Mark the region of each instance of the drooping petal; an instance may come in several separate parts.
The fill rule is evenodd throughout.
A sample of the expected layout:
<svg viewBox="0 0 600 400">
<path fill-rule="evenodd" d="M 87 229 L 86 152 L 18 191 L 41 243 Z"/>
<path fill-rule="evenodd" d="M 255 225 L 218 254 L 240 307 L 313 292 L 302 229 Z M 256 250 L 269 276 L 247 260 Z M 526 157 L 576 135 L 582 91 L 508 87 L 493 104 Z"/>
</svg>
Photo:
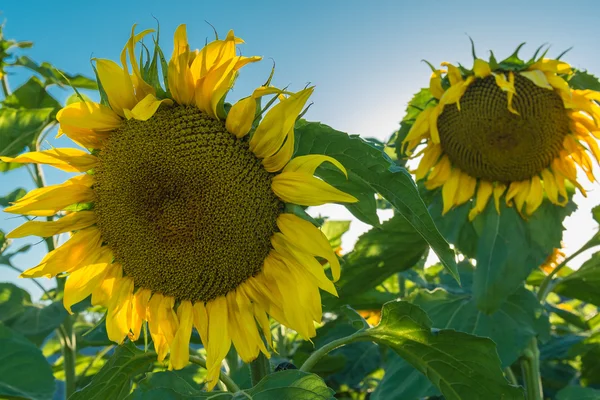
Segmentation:
<svg viewBox="0 0 600 400">
<path fill-rule="evenodd" d="M 134 341 L 138 339 L 140 335 L 141 328 L 143 321 L 147 319 L 147 306 L 152 293 L 150 289 L 141 288 L 134 293 L 132 301 L 133 305 L 132 310 L 132 314 L 130 328 L 130 340 Z"/>
<path fill-rule="evenodd" d="M 447 155 L 443 155 L 440 160 L 433 168 L 429 174 L 426 181 L 425 185 L 427 189 L 431 190 L 441 186 L 450 178 L 451 173 L 452 169 L 452 165 Z"/>
<path fill-rule="evenodd" d="M 504 73 L 499 73 L 495 75 L 495 80 L 498 87 L 503 91 L 507 92 L 507 104 L 508 110 L 514 114 L 519 115 L 519 113 L 513 108 L 512 103 L 512 98 L 516 93 L 514 85 L 514 73 L 509 71 L 509 76 L 508 81 Z"/>
<path fill-rule="evenodd" d="M 469 220 L 471 221 L 479 214 L 484 210 L 488 202 L 493 190 L 493 184 L 488 181 L 480 180 L 475 202 L 474 207 L 470 210 L 469 215 Z"/>
<path fill-rule="evenodd" d="M 108 270 L 103 280 L 98 287 L 93 290 L 92 295 L 91 301 L 92 305 L 101 305 L 107 307 L 111 299 L 112 299 L 115 286 L 115 283 L 121 279 L 123 274 L 123 270 L 122 266 L 118 263 L 114 263 L 108 267 Z"/>
<path fill-rule="evenodd" d="M 441 65 L 447 67 L 448 71 L 447 76 L 450 82 L 451 86 L 454 86 L 462 82 L 463 82 L 462 74 L 458 68 L 452 64 L 447 62 L 442 62 Z"/>
<path fill-rule="evenodd" d="M 553 90 L 552 86 L 550 85 L 546 76 L 542 71 L 538 70 L 533 70 L 527 71 L 520 72 L 520 75 L 528 79 L 532 82 L 537 86 L 546 89 Z"/>
<path fill-rule="evenodd" d="M 229 292 L 226 296 L 228 309 L 228 331 L 231 337 L 232 342 L 236 350 L 243 361 L 248 363 L 255 359 L 261 350 L 264 354 L 269 354 L 258 332 L 251 305 L 250 300 L 246 298 L 243 292 L 238 290 Z"/>
<path fill-rule="evenodd" d="M 434 108 L 430 107 L 420 112 L 410 130 L 403 142 L 405 144 L 413 140 L 425 138 L 429 132 L 430 128 L 429 123 L 429 117 L 432 112 Z"/>
<path fill-rule="evenodd" d="M 206 347 L 208 342 L 208 317 L 207 313 L 206 308 L 203 301 L 200 301 L 193 304 L 193 322 L 195 327 L 199 334 L 204 347 Z"/>
<path fill-rule="evenodd" d="M 441 146 L 437 144 L 432 144 L 427 146 L 423 153 L 423 157 L 421 159 L 417 168 L 414 172 L 416 180 L 420 180 L 424 178 L 438 161 L 443 152 Z"/>
<path fill-rule="evenodd" d="M 284 169 L 283 172 L 295 172 L 304 173 L 309 175 L 313 175 L 318 167 L 325 162 L 329 162 L 338 168 L 346 177 L 348 177 L 346 169 L 339 161 L 332 157 L 319 154 L 310 154 L 296 157 L 289 162 Z"/>
<path fill-rule="evenodd" d="M 441 75 L 442 71 L 440 70 L 435 70 L 432 74 L 430 78 L 430 84 L 429 88 L 431 93 L 435 98 L 439 100 L 443 94 L 444 90 L 442 86 L 442 77 Z"/>
<path fill-rule="evenodd" d="M 537 209 L 541 204 L 543 200 L 543 195 L 544 193 L 542 183 L 540 177 L 534 174 L 530 181 L 530 185 L 529 192 L 526 199 L 526 207 L 525 211 L 527 215 L 532 215 Z"/>
<path fill-rule="evenodd" d="M 556 184 L 555 178 L 551 171 L 546 167 L 541 173 L 543 181 L 544 190 L 547 195 L 549 200 L 554 204 L 559 204 L 558 195 L 558 188 Z"/>
<path fill-rule="evenodd" d="M 176 370 L 184 368 L 189 363 L 189 345 L 193 322 L 193 307 L 191 302 L 187 300 L 183 300 L 180 304 L 177 310 L 177 317 L 179 322 L 179 326 L 176 333 L 171 346 L 171 355 L 170 362 L 173 368 Z"/>
<path fill-rule="evenodd" d="M 0 160 L 5 162 L 26 163 L 37 163 L 49 165 L 68 172 L 84 172 L 94 167 L 98 161 L 96 157 L 84 151 L 70 148 L 55 148 L 55 149 L 40 151 L 23 153 L 16 157 L 0 157 Z"/>
<path fill-rule="evenodd" d="M 459 190 L 459 184 L 461 172 L 458 168 L 454 168 L 451 172 L 450 176 L 447 182 L 443 186 L 442 190 L 443 204 L 443 208 L 442 215 L 445 215 L 453 206 L 455 202 L 455 198 L 458 190 Z"/>
<path fill-rule="evenodd" d="M 159 315 L 164 296 L 159 293 L 154 293 L 148 303 L 147 314 L 148 322 L 148 326 L 154 345 L 155 350 L 157 354 L 157 358 L 159 362 L 163 361 L 168 352 L 168 345 L 167 340 L 161 328 L 161 323 Z"/>
<path fill-rule="evenodd" d="M 114 130 L 120 126 L 122 121 L 118 114 L 117 114 L 109 108 L 103 105 L 89 101 L 83 102 L 83 101 L 70 104 L 63 108 L 58 112 L 56 117 L 61 125 L 76 127 L 101 132 L 106 132 Z M 63 130 L 67 131 L 63 126 Z"/>
<path fill-rule="evenodd" d="M 500 201 L 499 203 L 500 198 L 505 191 L 506 189 L 506 185 L 499 183 L 497 183 L 493 191 L 495 207 L 498 214 L 500 213 Z"/>
<path fill-rule="evenodd" d="M 296 93 L 281 101 L 271 109 L 267 113 L 254 133 L 250 141 L 250 149 L 255 153 L 258 158 L 264 158 L 273 155 L 281 146 L 287 134 L 293 131 L 293 127 L 298 116 L 304 107 L 308 99 L 314 90 L 314 86 L 308 88 Z"/>
<path fill-rule="evenodd" d="M 309 254 L 323 258 L 329 261 L 334 283 L 340 279 L 340 266 L 339 261 L 328 240 L 322 231 L 309 222 L 298 217 L 292 214 L 284 213 L 277 218 L 277 226 L 285 237 L 303 251 Z"/>
<path fill-rule="evenodd" d="M 79 230 L 86 228 L 96 223 L 96 214 L 92 211 L 79 211 L 81 212 L 70 213 L 59 219 L 52 221 L 35 221 L 37 220 L 28 221 L 11 232 L 5 237 L 10 238 L 18 238 L 33 235 L 43 237 L 51 237 L 51 236 L 67 232 Z"/>
<path fill-rule="evenodd" d="M 36 278 L 44 276 L 51 278 L 62 272 L 68 272 L 77 269 L 86 258 L 98 252 L 101 244 L 100 230 L 94 227 L 90 227 L 82 230 L 76 233 L 66 242 L 56 249 L 48 253 L 37 266 L 23 272 L 20 276 L 28 278 Z"/>
<path fill-rule="evenodd" d="M 492 73 L 489 63 L 481 59 L 475 59 L 474 64 L 472 69 L 474 73 L 477 78 L 484 78 L 491 75 Z"/>
<path fill-rule="evenodd" d="M 132 309 L 133 305 L 132 303 L 134 283 L 132 278 L 128 277 L 123 277 L 115 282 L 115 286 L 113 292 L 113 296 L 109 303 L 106 321 L 107 336 L 110 340 L 120 344 L 128 336 L 131 323 Z"/>
<path fill-rule="evenodd" d="M 206 348 L 207 354 L 207 390 L 212 390 L 217 383 L 220 375 L 221 363 L 226 356 L 231 346 L 231 341 L 228 326 L 228 312 L 227 301 L 225 297 L 221 296 L 207 303 L 206 308 L 209 322 L 208 327 L 208 344 Z"/>
<path fill-rule="evenodd" d="M 142 121 L 146 121 L 151 118 L 162 104 L 169 106 L 173 104 L 172 100 L 168 99 L 159 100 L 152 94 L 148 94 L 145 98 L 138 103 L 136 105 L 132 110 L 126 110 L 124 111 L 126 119 L 134 119 Z"/>
<path fill-rule="evenodd" d="M 64 292 L 63 303 L 66 310 L 72 315 L 71 306 L 83 300 L 87 297 L 92 294 L 92 292 L 103 280 L 113 259 L 112 251 L 107 247 L 103 247 L 99 252 L 95 260 L 91 263 L 76 270 L 71 273 L 66 281 Z"/>
<path fill-rule="evenodd" d="M 353 203 L 358 201 L 355 197 L 343 192 L 327 183 L 319 179 L 307 174 L 299 172 L 283 172 L 272 179 L 272 188 L 275 194 L 284 201 L 295 204 L 307 206 L 314 206 L 329 203 Z"/>
<path fill-rule="evenodd" d="M 477 179 L 472 177 L 465 172 L 461 172 L 459 180 L 459 186 L 455 196 L 454 205 L 458 206 L 465 203 L 471 199 L 475 193 L 477 183 Z"/>
<path fill-rule="evenodd" d="M 96 59 L 96 67 L 101 85 L 107 95 L 109 103 L 113 111 L 119 115 L 124 116 L 124 109 L 132 109 L 137 103 L 132 82 L 129 73 L 112 60 L 102 59 Z"/>
</svg>

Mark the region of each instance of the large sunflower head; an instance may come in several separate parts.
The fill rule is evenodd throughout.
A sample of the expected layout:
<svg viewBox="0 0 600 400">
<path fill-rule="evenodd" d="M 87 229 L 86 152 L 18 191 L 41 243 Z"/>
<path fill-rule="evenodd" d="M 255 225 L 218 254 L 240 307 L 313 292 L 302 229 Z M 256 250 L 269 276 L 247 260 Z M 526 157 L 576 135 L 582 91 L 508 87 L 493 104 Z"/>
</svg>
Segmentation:
<svg viewBox="0 0 600 400">
<path fill-rule="evenodd" d="M 320 155 L 294 157 L 294 125 L 314 88 L 292 93 L 264 85 L 229 108 L 223 101 L 241 67 L 261 58 L 237 56 L 236 46 L 243 41 L 230 32 L 224 40 L 215 40 L 198 51 L 190 50 L 183 24 L 175 32 L 174 51 L 168 64 L 163 64 L 164 84 L 159 78 L 160 48 L 156 48 L 152 59 L 144 61 L 135 54 L 136 44 L 151 31 L 132 33 L 121 55 L 121 64 L 102 59 L 95 60 L 103 103 L 95 103 L 88 100 L 70 104 L 58 112 L 60 131 L 89 151 L 63 148 L 27 153 L 3 161 L 44 163 L 66 171 L 83 173 L 61 184 L 34 190 L 4 211 L 33 216 L 63 216 L 51 222 L 30 221 L 13 231 L 8 237 L 47 236 L 74 231 L 67 243 L 46 255 L 39 265 L 23 273 L 23 277 L 51 277 L 67 272 L 63 304 L 68 309 L 91 294 L 92 303 L 107 306 L 106 326 L 110 340 L 138 339 L 143 321 L 147 321 L 159 361 L 170 352 L 170 365 L 178 370 L 188 363 L 190 333 L 195 326 L 207 351 L 209 389 L 216 384 L 221 362 L 233 343 L 244 362 L 253 360 L 261 352 L 270 356 L 261 336 L 271 345 L 269 315 L 307 339 L 315 335 L 314 321 L 321 321 L 320 288 L 336 295 L 335 287 L 322 268 L 320 260 L 328 260 L 334 282 L 341 274 L 338 260 L 322 232 L 306 220 L 286 211 L 286 202 L 309 207 L 330 202 L 356 202 L 355 198 L 312 176 L 322 162 L 330 162 L 344 172 L 344 167 L 335 159 Z M 274 96 L 267 111 L 258 107 L 260 97 Z"/>
<path fill-rule="evenodd" d="M 590 153 L 600 161 L 600 151 L 596 141 L 600 136 L 600 93 L 590 90 L 573 90 L 568 82 L 573 72 L 568 64 L 560 60 L 534 56 L 526 62 L 518 58 L 518 49 L 514 54 L 498 63 L 492 53 L 488 62 L 476 57 L 471 70 L 445 62 L 441 64 L 444 69 L 432 69 L 429 91 L 431 99 L 419 114 L 403 142 L 404 148 L 412 157 L 422 157 L 415 173 L 417 180 L 424 180 L 426 188 L 431 190 L 442 187 L 443 213 L 474 198 L 473 207 L 469 216 L 471 220 L 484 210 L 489 199 L 493 195 L 498 213 L 500 198 L 504 193 L 506 205 L 513 206 L 525 217 L 532 214 L 541 204 L 545 196 L 554 204 L 564 206 L 568 200 L 566 181 L 578 187 L 585 196 L 585 192 L 577 179 L 577 167 L 583 170 L 590 181 L 594 181 Z"/>
</svg>

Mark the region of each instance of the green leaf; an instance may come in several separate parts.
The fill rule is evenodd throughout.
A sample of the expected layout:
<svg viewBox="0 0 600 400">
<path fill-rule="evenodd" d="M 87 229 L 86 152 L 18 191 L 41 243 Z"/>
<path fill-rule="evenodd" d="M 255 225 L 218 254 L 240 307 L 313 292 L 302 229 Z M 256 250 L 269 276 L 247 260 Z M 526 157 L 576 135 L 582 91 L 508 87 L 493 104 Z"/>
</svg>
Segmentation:
<svg viewBox="0 0 600 400">
<path fill-rule="evenodd" d="M 486 313 L 490 314 L 498 310 L 504 301 L 521 286 L 531 272 L 542 264 L 555 247 L 560 249 L 563 229 L 562 222 L 566 216 L 572 212 L 572 203 L 566 207 L 555 206 L 546 200 L 528 220 L 524 220 L 514 208 L 508 207 L 501 200 L 500 215 L 496 211 L 493 202 L 489 203 L 483 213 L 474 220 L 481 225 L 476 255 L 477 267 L 475 271 L 473 292 L 479 309 Z"/>
<path fill-rule="evenodd" d="M 581 362 L 580 371 L 580 382 L 586 386 L 595 386 L 600 385 L 600 333 L 597 332 L 593 334 L 580 343 L 573 347 L 571 351 L 571 355 L 578 356 Z"/>
<path fill-rule="evenodd" d="M 9 241 L 6 237 L 5 233 L 1 230 L 0 231 L 0 256 L 8 246 L 9 245 Z M 2 263 L 2 258 L 0 258 L 0 263 Z"/>
<path fill-rule="evenodd" d="M 589 89 L 597 91 L 600 91 L 600 80 L 595 76 L 591 74 L 586 71 L 579 70 L 575 70 L 568 82 L 570 87 L 574 89 L 578 89 L 582 90 Z"/>
<path fill-rule="evenodd" d="M 14 190 L 10 193 L 2 197 L 0 197 L 0 206 L 4 207 L 8 207 L 11 203 L 16 201 L 22 197 L 27 193 L 25 189 L 21 188 L 19 188 Z"/>
<path fill-rule="evenodd" d="M 243 394 L 239 393 L 234 396 L 234 400 L 241 400 L 250 398 L 254 400 L 335 400 L 334 391 L 327 387 L 321 378 L 314 374 L 304 372 L 297 370 L 286 370 L 271 374 L 262 379 L 256 386 L 248 390 Z"/>
<path fill-rule="evenodd" d="M 390 276 L 396 273 L 413 267 L 423 256 L 428 248 L 427 244 L 402 215 L 397 214 L 392 218 L 385 222 L 379 227 L 375 227 L 360 237 L 355 246 L 353 251 L 344 257 L 343 273 L 338 284 L 339 299 L 336 304 L 343 304 L 348 297 L 353 297 L 379 285 Z"/>
<path fill-rule="evenodd" d="M 72 395 L 69 400 L 109 399 L 114 400 L 124 399 L 129 393 L 132 385 L 131 381 L 134 376 L 146 371 L 149 366 L 155 361 L 156 355 L 152 352 L 145 353 L 133 344 L 129 342 L 119 346 L 111 357 L 97 374 L 95 375 L 90 384 Z"/>
<path fill-rule="evenodd" d="M 41 351 L 24 337 L 0 323 L 0 365 L 0 397 L 14 397 L 38 400 L 51 400 L 55 389 L 55 382 L 50 365 L 47 362 Z"/>
<path fill-rule="evenodd" d="M 36 138 L 51 121 L 52 113 L 56 110 L 53 108 L 31 109 L 22 109 L 0 108 L 0 156 L 6 156 L 13 157 L 19 154 L 28 145 L 35 142 Z"/>
<path fill-rule="evenodd" d="M 447 400 L 476 399 L 523 399 L 523 394 L 521 389 L 509 385 L 503 375 L 494 343 L 489 338 L 483 338 L 452 330 L 431 331 L 431 322 L 423 310 L 414 304 L 402 301 L 384 304 L 380 325 L 373 328 L 359 332 L 356 335 L 388 346 L 409 363 L 425 375 L 441 392 Z"/>
<path fill-rule="evenodd" d="M 350 194 L 363 198 L 366 194 L 374 201 L 363 204 L 359 203 L 348 208 L 352 213 L 352 207 L 367 207 L 363 211 L 372 215 L 376 214 L 376 205 L 373 194 L 378 193 L 388 201 L 406 218 L 409 223 L 429 244 L 436 253 L 445 267 L 458 279 L 454 253 L 437 229 L 426 208 L 409 173 L 405 169 L 394 164 L 392 160 L 378 147 L 356 136 L 350 136 L 319 123 L 299 121 L 296 128 L 298 138 L 296 155 L 315 154 L 324 154 L 335 158 L 347 168 L 349 177 L 347 181 L 343 175 L 324 165 L 317 170 L 317 174 L 321 175 L 325 171 L 337 174 L 338 179 L 332 180 L 330 174 L 322 178 L 342 190 L 347 190 Z M 361 191 L 357 193 L 352 185 L 361 186 Z M 347 187 L 345 182 L 351 182 Z"/>
<path fill-rule="evenodd" d="M 321 400 L 334 400 L 333 393 L 317 375 L 307 373 L 296 370 L 289 370 L 271 374 L 262 379 L 256 386 L 251 389 L 236 393 L 220 392 L 221 391 L 204 392 L 194 388 L 175 372 L 171 371 L 148 374 L 146 378 L 140 382 L 138 387 L 127 399 L 136 400 L 168 400 L 191 399 L 232 400 Z"/>
<path fill-rule="evenodd" d="M 440 288 L 433 291 L 418 290 L 412 301 L 426 312 L 433 322 L 433 327 L 443 329 L 454 329 L 458 331 L 489 338 L 495 342 L 503 367 L 507 367 L 513 364 L 532 338 L 538 335 L 545 339 L 549 338 L 550 323 L 547 316 L 534 294 L 524 288 L 520 288 L 507 298 L 499 310 L 488 316 L 477 308 L 476 301 L 470 293 L 453 293 Z"/>
<path fill-rule="evenodd" d="M 3 101 L 3 105 L 10 108 L 25 109 L 36 109 L 51 108 L 55 110 L 51 115 L 52 119 L 62 106 L 56 99 L 47 92 L 45 87 L 41 81 L 36 77 L 31 77 L 28 81 L 17 89 Z"/>
<path fill-rule="evenodd" d="M 370 400 L 387 400 L 391 399 L 414 400 L 418 400 L 427 397 L 439 395 L 439 392 L 423 374 L 393 352 L 385 366 L 385 375 L 372 394 Z"/>
<path fill-rule="evenodd" d="M 64 72 L 45 62 L 39 65 L 28 57 L 22 56 L 17 58 L 14 64 L 16 66 L 23 66 L 37 73 L 46 79 L 46 85 L 52 84 L 56 84 L 60 86 L 71 86 L 84 89 L 97 90 L 98 88 L 96 81 L 94 80 L 79 74 L 71 75 Z"/>
<path fill-rule="evenodd" d="M 554 292 L 567 297 L 578 299 L 600 306 L 600 252 L 592 255 L 590 259 L 585 262 L 578 270 L 567 276 L 560 279 L 559 283 L 553 289 Z"/>
<path fill-rule="evenodd" d="M 55 302 L 47 306 L 41 307 L 29 306 L 25 308 L 24 313 L 9 324 L 10 328 L 22 334 L 40 347 L 44 340 L 53 331 L 60 326 L 68 314 L 61 302 Z"/>
<path fill-rule="evenodd" d="M 11 283 L 0 283 L 0 322 L 5 322 L 19 315 L 24 312 L 26 303 L 31 303 L 31 299 L 29 293 L 23 289 L 22 289 Z"/>
<path fill-rule="evenodd" d="M 332 248 L 336 249 L 341 246 L 342 238 L 343 234 L 349 230 L 351 221 L 342 221 L 326 220 L 321 227 L 321 230 L 329 240 Z"/>
<path fill-rule="evenodd" d="M 600 400 L 600 391 L 592 388 L 575 386 L 568 386 L 557 393 L 556 400 Z"/>
</svg>

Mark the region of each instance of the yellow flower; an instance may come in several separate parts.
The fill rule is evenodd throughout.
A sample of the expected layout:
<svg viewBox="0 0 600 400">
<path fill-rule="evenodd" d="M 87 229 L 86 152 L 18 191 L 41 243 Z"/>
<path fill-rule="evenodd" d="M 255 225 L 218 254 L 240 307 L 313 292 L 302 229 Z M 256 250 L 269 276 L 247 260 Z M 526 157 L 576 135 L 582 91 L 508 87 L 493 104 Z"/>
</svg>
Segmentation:
<svg viewBox="0 0 600 400">
<path fill-rule="evenodd" d="M 33 190 L 4 211 L 35 216 L 52 216 L 64 210 L 76 210 L 52 222 L 30 221 L 13 231 L 8 237 L 35 235 L 46 237 L 66 232 L 74 232 L 65 244 L 45 256 L 39 265 L 23 273 L 22 277 L 51 277 L 68 272 L 64 296 L 65 309 L 91 295 L 92 303 L 107 306 L 106 328 L 111 341 L 137 340 L 143 321 L 147 321 L 160 362 L 170 353 L 169 365 L 178 370 L 188 364 L 191 329 L 196 328 L 207 352 L 209 390 L 216 384 L 222 361 L 233 343 L 244 362 L 254 360 L 260 352 L 270 355 L 262 337 L 271 346 L 269 315 L 307 339 L 315 335 L 315 323 L 321 320 L 320 288 L 336 295 L 336 288 L 324 272 L 320 259 L 328 260 L 334 282 L 340 275 L 340 264 L 325 235 L 311 223 L 285 211 L 285 203 L 309 206 L 333 202 L 354 202 L 358 200 L 313 176 L 317 166 L 327 161 L 346 173 L 339 161 L 323 155 L 309 155 L 293 158 L 295 121 L 303 109 L 314 88 L 292 93 L 263 86 L 225 112 L 223 100 L 241 67 L 261 57 L 238 57 L 235 46 L 243 41 L 230 32 L 224 40 L 215 40 L 197 52 L 189 49 L 184 24 L 175 32 L 175 48 L 167 69 L 167 90 L 162 87 L 135 55 L 135 44 L 151 31 L 131 35 L 121 55 L 121 65 L 108 60 L 95 60 L 99 79 L 106 96 L 107 105 L 84 101 L 65 106 L 57 115 L 61 131 L 91 152 L 68 148 L 26 153 L 3 161 L 43 163 L 66 171 L 83 173 L 61 184 Z M 280 101 L 266 112 L 256 127 L 257 100 L 265 95 L 277 95 Z"/>
<path fill-rule="evenodd" d="M 425 180 L 425 187 L 430 190 L 442 187 L 444 214 L 454 207 L 475 199 L 468 219 L 472 220 L 484 210 L 493 194 L 498 213 L 500 198 L 504 193 L 507 206 L 515 206 L 522 216 L 531 215 L 541 204 L 545 196 L 554 204 L 563 206 L 569 201 L 564 181 L 569 181 L 585 193 L 577 178 L 577 166 L 583 171 L 591 182 L 595 181 L 590 153 L 600 162 L 600 150 L 596 141 L 600 136 L 600 93 L 589 90 L 572 90 L 567 81 L 572 71 L 569 65 L 561 61 L 543 58 L 526 62 L 519 60 L 516 53 L 499 64 L 492 56 L 489 62 L 476 58 L 472 69 L 459 68 L 449 63 L 441 63 L 447 70 L 433 70 L 429 88 L 432 96 L 426 108 L 420 112 L 407 136 L 403 140 L 403 145 L 410 156 L 423 158 L 414 172 L 417 180 Z"/>
</svg>

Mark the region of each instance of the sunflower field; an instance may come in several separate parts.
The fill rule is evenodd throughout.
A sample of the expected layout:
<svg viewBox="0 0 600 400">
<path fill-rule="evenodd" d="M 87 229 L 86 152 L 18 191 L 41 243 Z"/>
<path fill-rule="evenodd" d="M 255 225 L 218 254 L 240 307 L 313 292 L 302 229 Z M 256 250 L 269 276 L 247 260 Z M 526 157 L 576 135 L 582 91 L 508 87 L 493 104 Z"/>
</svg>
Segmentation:
<svg viewBox="0 0 600 400">
<path fill-rule="evenodd" d="M 277 45 L 276 54 L 294 53 L 293 63 L 276 59 L 222 20 L 212 27 L 180 10 L 177 23 L 167 10 L 150 26 L 139 24 L 126 12 L 103 30 L 105 38 L 79 31 L 87 22 L 59 21 L 40 6 L 40 15 L 21 19 L 35 37 L 81 37 L 84 49 L 53 42 L 54 49 L 39 52 L 25 37 L 12 40 L 10 11 L 0 29 L 0 380 L 0 398 L 44 400 L 196 399 L 377 400 L 459 399 L 600 400 L 600 200 L 597 177 L 600 172 L 600 80 L 566 52 L 547 45 L 530 48 L 516 42 L 507 54 L 482 49 L 476 37 L 459 36 L 463 59 L 447 63 L 445 51 L 426 51 L 429 36 L 410 52 L 427 60 L 401 58 L 380 80 L 377 63 L 358 52 L 348 56 L 363 72 L 358 74 L 335 70 L 344 85 L 334 88 L 309 81 L 328 51 L 318 60 L 290 45 Z M 338 102 L 329 112 L 375 127 L 384 110 L 393 110 L 394 130 L 351 134 L 319 111 L 322 89 Z M 414 63 L 428 75 L 401 101 L 376 95 L 403 78 L 403 68 Z M 251 38 L 286 44 L 286 29 L 263 31 L 242 23 Z M 316 49 L 359 39 L 346 30 L 310 43 Z M 375 104 L 372 108 L 345 110 L 346 97 Z M 90 31 L 112 10 L 86 13 Z M 78 70 L 63 66 L 80 56 L 92 65 Z M 265 20 L 291 16 L 283 9 L 266 11 Z M 55 31 L 42 31 L 37 21 L 54 20 Z M 371 15 L 352 2 L 352 15 Z M 334 14 L 350 22 L 348 11 L 339 7 Z M 105 54 L 102 41 L 119 44 Z M 391 48 L 374 43 L 371 54 Z M 81 10 L 65 10 L 66 15 L 83 15 Z M 64 56 L 43 61 L 53 51 Z M 314 30 L 323 22 L 315 15 Z"/>
</svg>

